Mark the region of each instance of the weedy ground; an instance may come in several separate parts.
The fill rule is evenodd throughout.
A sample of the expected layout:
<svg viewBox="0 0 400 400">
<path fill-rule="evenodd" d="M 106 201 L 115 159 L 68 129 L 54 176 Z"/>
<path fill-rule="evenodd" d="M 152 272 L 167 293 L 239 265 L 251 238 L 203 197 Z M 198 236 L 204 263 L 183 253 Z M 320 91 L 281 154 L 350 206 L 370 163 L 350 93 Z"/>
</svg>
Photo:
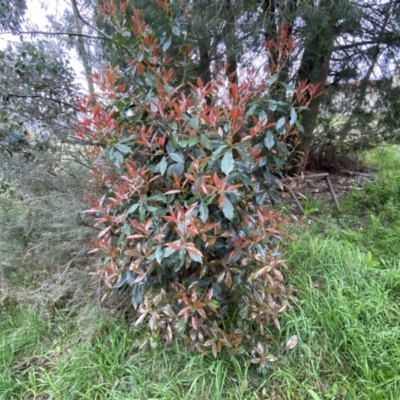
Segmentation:
<svg viewBox="0 0 400 400">
<path fill-rule="evenodd" d="M 291 235 L 296 239 L 289 244 L 286 256 L 288 266 L 287 279 L 294 287 L 298 300 L 281 319 L 281 332 L 268 326 L 263 342 L 279 360 L 263 369 L 242 359 L 223 355 L 215 360 L 210 354 L 187 353 L 178 342 L 162 350 L 138 349 L 142 334 L 127 324 L 125 318 L 109 316 L 94 305 L 87 305 L 87 318 L 77 318 L 80 314 L 64 305 L 53 306 L 5 300 L 0 310 L 0 399 L 231 399 L 392 400 L 400 400 L 400 217 L 400 148 L 387 147 L 365 154 L 366 162 L 380 170 L 377 176 L 361 190 L 356 190 L 341 199 L 342 213 L 330 214 L 322 207 L 316 207 L 324 211 L 317 221 L 308 220 L 295 227 Z M 284 343 L 295 335 L 299 338 L 297 346 L 287 351 Z"/>
</svg>

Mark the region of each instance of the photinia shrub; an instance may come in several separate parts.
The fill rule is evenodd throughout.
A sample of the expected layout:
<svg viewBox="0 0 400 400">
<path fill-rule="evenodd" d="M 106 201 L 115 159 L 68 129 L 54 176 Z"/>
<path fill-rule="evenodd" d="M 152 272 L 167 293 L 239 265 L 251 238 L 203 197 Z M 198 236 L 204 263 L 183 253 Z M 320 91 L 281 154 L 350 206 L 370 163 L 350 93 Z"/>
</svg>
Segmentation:
<svg viewBox="0 0 400 400">
<path fill-rule="evenodd" d="M 124 72 L 110 68 L 93 76 L 98 96 L 82 101 L 81 110 L 83 114 L 79 137 L 91 144 L 95 168 L 93 182 L 101 196 L 88 198 L 100 232 L 92 251 L 100 255 L 97 273 L 102 275 L 107 285 L 121 294 L 129 291 L 136 314 L 136 325 L 147 327 L 152 345 L 171 341 L 175 335 L 183 335 L 199 352 L 210 346 L 215 356 L 223 347 L 234 353 L 241 351 L 244 334 L 253 321 L 261 327 L 272 322 L 279 328 L 278 316 L 286 309 L 288 294 L 281 271 L 284 264 L 278 249 L 282 233 L 279 229 L 284 222 L 271 207 L 276 174 L 282 171 L 289 152 L 287 144 L 289 137 L 298 131 L 297 113 L 286 105 L 263 96 L 270 86 L 276 84 L 276 76 L 256 84 L 250 79 L 239 84 L 204 84 L 199 78 L 196 84 L 178 85 L 175 78 L 175 61 L 165 57 L 159 48 L 157 39 L 150 34 L 140 15 L 136 13 L 133 29 L 138 49 L 136 57 L 127 62 L 129 66 Z M 268 121 L 268 109 L 282 114 L 277 121 Z"/>
</svg>

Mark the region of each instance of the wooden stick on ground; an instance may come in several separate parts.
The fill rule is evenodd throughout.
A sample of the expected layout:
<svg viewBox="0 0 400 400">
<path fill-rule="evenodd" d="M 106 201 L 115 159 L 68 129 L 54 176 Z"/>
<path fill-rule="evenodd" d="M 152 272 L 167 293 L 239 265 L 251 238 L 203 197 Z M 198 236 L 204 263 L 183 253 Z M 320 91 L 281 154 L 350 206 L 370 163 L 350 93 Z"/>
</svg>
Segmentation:
<svg viewBox="0 0 400 400">
<path fill-rule="evenodd" d="M 297 197 L 293 191 L 289 186 L 288 189 L 288 190 L 296 204 L 299 208 L 302 214 L 304 214 L 304 210 L 300 202 Z"/>
<path fill-rule="evenodd" d="M 329 176 L 326 176 L 326 181 L 328 185 L 331 196 L 337 210 L 338 211 L 340 212 L 340 207 L 336 196 L 334 191 L 333 187 L 329 178 Z"/>
</svg>

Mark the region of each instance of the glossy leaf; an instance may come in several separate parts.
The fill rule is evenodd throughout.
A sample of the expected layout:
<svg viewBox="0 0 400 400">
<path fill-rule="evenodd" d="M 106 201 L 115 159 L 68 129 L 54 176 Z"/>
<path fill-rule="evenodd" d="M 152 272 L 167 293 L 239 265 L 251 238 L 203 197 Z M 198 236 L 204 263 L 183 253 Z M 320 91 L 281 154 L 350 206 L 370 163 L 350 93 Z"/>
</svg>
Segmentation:
<svg viewBox="0 0 400 400">
<path fill-rule="evenodd" d="M 167 169 L 168 163 L 166 157 L 163 157 L 159 164 L 158 163 L 160 173 L 162 174 L 160 175 L 164 175 Z"/>
<path fill-rule="evenodd" d="M 297 120 L 297 114 L 295 109 L 293 107 L 290 111 L 290 118 L 289 125 L 292 126 L 293 126 L 293 125 Z"/>
<path fill-rule="evenodd" d="M 232 151 L 228 151 L 224 156 L 222 159 L 221 164 L 221 170 L 227 175 L 229 175 L 232 171 L 234 168 L 235 164 L 233 156 Z"/>
<path fill-rule="evenodd" d="M 226 195 L 225 197 L 224 195 L 224 204 L 222 208 L 223 212 L 225 216 L 228 220 L 232 220 L 234 216 L 234 209 L 232 204 Z"/>
<path fill-rule="evenodd" d="M 272 149 L 273 148 L 275 143 L 275 139 L 274 135 L 272 131 L 268 130 L 266 134 L 266 136 L 264 140 L 264 143 L 268 150 Z"/>
</svg>

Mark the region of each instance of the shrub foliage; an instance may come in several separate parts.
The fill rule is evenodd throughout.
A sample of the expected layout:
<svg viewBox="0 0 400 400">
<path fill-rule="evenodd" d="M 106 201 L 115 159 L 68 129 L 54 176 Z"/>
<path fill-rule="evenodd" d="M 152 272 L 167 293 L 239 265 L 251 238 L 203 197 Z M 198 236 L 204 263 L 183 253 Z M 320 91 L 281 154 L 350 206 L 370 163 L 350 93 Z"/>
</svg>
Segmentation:
<svg viewBox="0 0 400 400">
<path fill-rule="evenodd" d="M 288 143 L 301 127 L 296 110 L 265 95 L 278 84 L 276 73 L 261 81 L 249 72 L 248 79 L 239 84 L 204 83 L 198 78 L 195 84 L 178 82 L 184 64 L 182 60 L 167 58 L 168 39 L 160 43 L 151 33 L 137 13 L 132 26 L 137 51 L 126 70 L 109 69 L 94 75 L 94 81 L 99 89 L 96 100 L 86 98 L 80 106 L 83 115 L 79 137 L 92 144 L 92 156 L 96 167 L 91 188 L 102 195 L 89 195 L 91 209 L 87 211 L 96 215 L 96 225 L 102 229 L 92 251 L 100 253 L 98 273 L 103 275 L 107 285 L 121 294 L 130 291 L 132 304 L 136 310 L 136 325 L 147 325 L 151 345 L 171 341 L 175 334 L 184 335 L 199 352 L 210 346 L 215 356 L 224 347 L 234 353 L 241 351 L 243 336 L 253 320 L 260 327 L 272 321 L 279 328 L 278 315 L 286 309 L 288 293 L 281 270 L 284 265 L 278 250 L 283 220 L 271 207 L 272 200 L 277 198 L 275 175 L 280 174 L 290 153 Z M 270 42 L 267 47 L 281 53 L 282 64 L 287 59 L 289 46 L 283 37 L 281 43 Z M 312 92 L 312 88 L 300 85 L 296 92 L 299 98 L 306 92 Z M 278 72 L 282 65 L 274 65 L 271 72 Z M 184 60 L 190 63 L 190 52 Z"/>
</svg>

